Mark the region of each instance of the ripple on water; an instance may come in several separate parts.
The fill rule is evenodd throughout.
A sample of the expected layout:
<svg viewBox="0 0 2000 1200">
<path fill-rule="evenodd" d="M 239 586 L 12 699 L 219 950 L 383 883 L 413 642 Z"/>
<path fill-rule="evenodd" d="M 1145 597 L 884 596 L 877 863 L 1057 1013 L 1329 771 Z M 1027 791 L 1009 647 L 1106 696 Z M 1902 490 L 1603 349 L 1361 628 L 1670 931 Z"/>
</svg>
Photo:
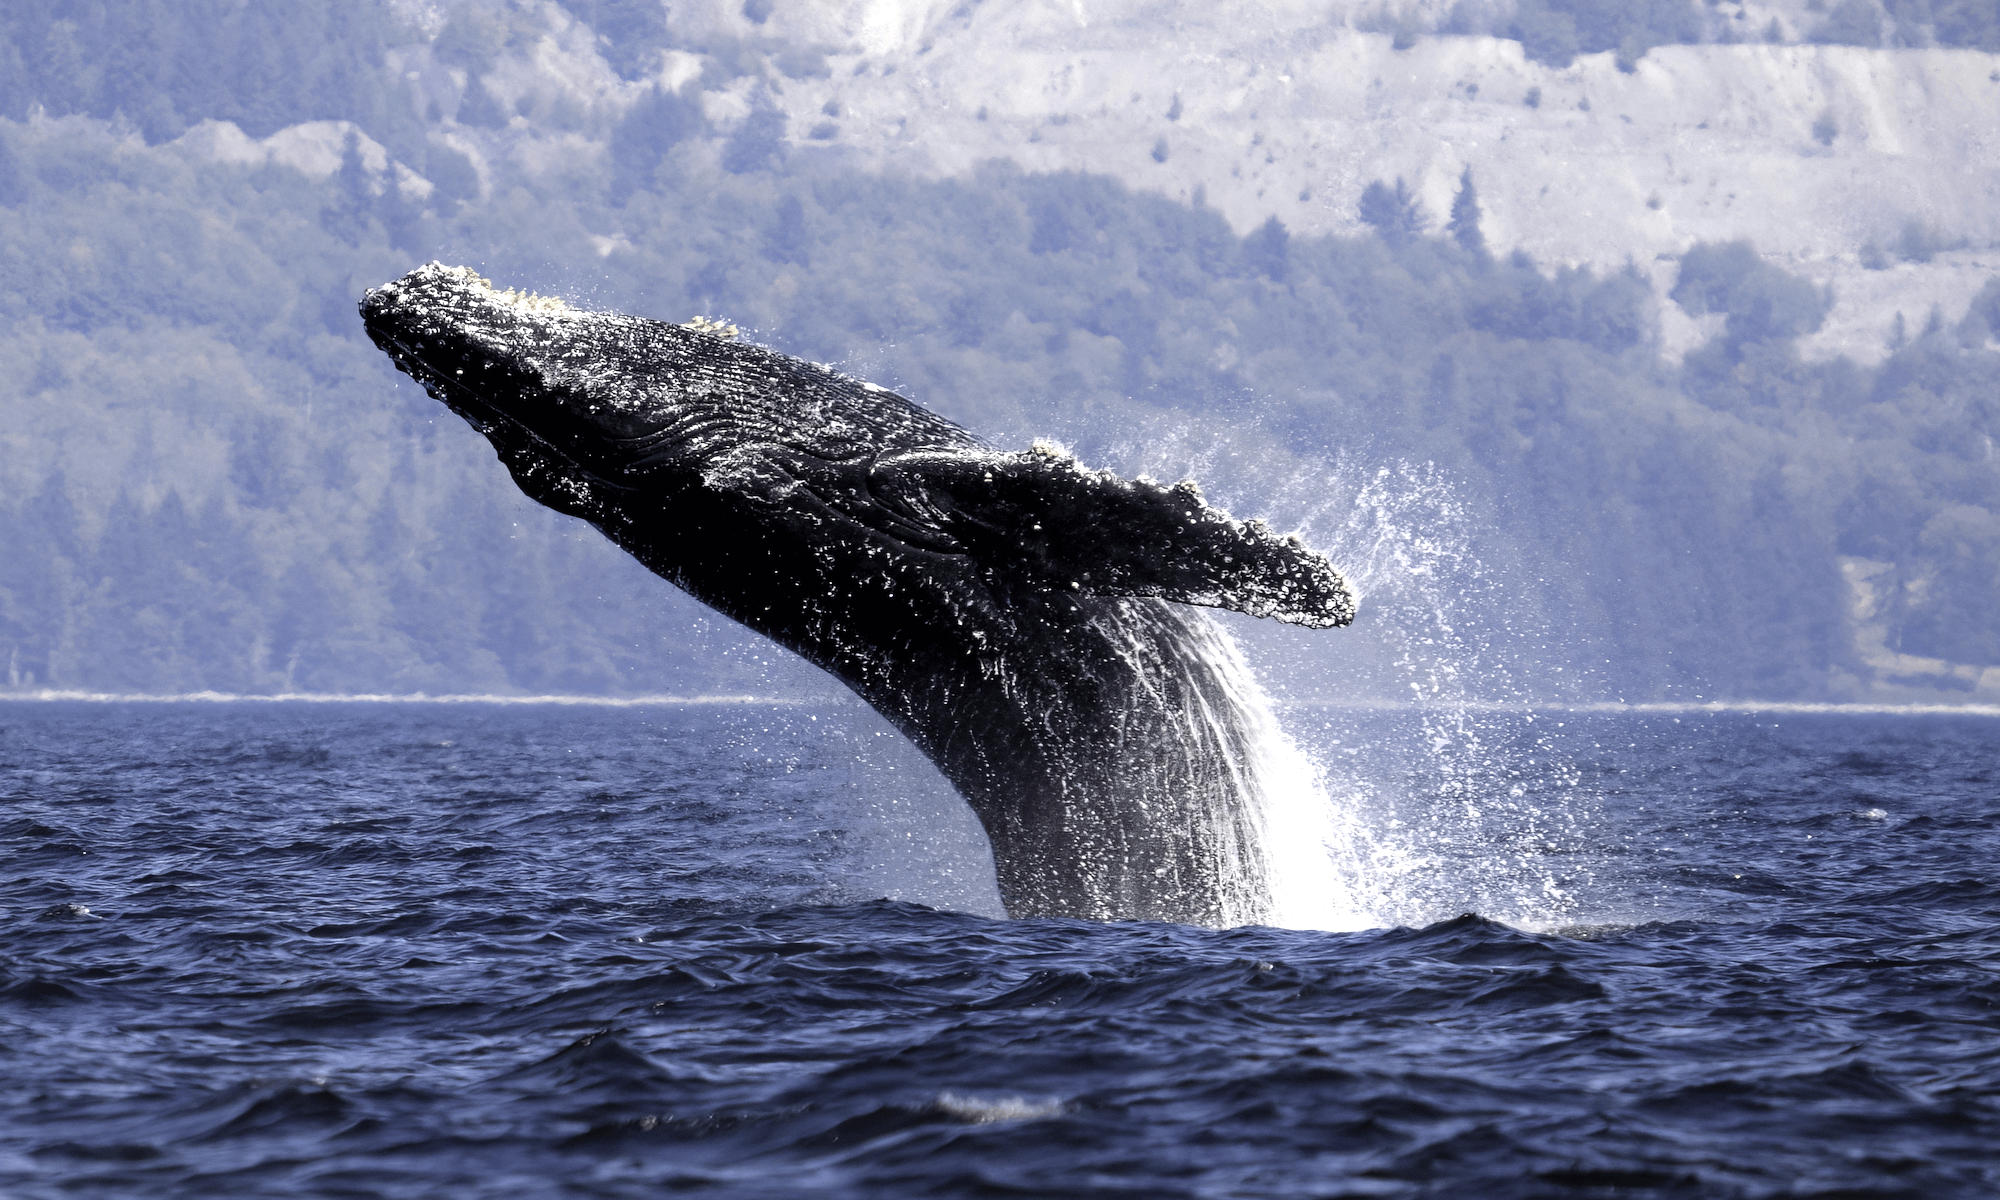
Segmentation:
<svg viewBox="0 0 2000 1200">
<path fill-rule="evenodd" d="M 1612 746 L 1577 830 L 1537 825 L 1538 855 L 1496 804 L 1478 822 L 1428 825 L 1453 837 L 1422 870 L 1368 883 L 1420 920 L 1343 932 L 1002 919 L 914 902 L 963 896 L 977 858 L 904 835 L 956 816 L 857 755 L 873 727 L 709 711 L 381 710 L 73 707 L 16 709 L 1 737 L 7 761 L 53 763 L 47 783 L 12 782 L 0 871 L 0 1191 L 10 1196 L 650 1196 L 671 1188 L 741 1196 L 1043 1195 L 1978 1196 L 1995 1192 L 2000 1097 L 2000 821 L 1978 767 L 2000 749 L 1993 726 L 1789 717 L 1779 732 L 1746 721 L 1603 715 L 1568 722 L 1564 735 Z M 1578 864 L 1544 924 L 1493 919 L 1554 861 Z M 1343 744 L 1397 745 L 1406 716 L 1348 717 Z M 1390 787 L 1406 816 L 1430 779 L 1408 762 Z M 1521 762 L 1502 725 L 1487 725 L 1493 761 Z M 1564 747 L 1522 724 L 1522 745 L 1547 758 Z M 176 755 L 135 768 L 136 747 L 172 744 Z"/>
</svg>

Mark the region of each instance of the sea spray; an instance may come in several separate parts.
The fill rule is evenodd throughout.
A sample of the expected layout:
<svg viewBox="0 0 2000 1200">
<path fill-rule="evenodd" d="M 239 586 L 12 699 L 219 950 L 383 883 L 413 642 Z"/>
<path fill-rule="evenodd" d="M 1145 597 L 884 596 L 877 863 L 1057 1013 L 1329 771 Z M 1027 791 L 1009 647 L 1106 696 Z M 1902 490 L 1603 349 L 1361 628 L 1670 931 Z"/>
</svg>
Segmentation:
<svg viewBox="0 0 2000 1200">
<path fill-rule="evenodd" d="M 1581 776 L 1549 729 L 1533 730 L 1534 713 L 1496 711 L 1486 701 L 1525 699 L 1513 657 L 1524 640 L 1508 616 L 1512 595 L 1478 552 L 1476 532 L 1483 524 L 1445 473 L 1432 464 L 1397 460 L 1358 470 L 1352 462 L 1335 464 L 1334 478 L 1344 482 L 1306 513 L 1301 525 L 1341 563 L 1363 598 L 1371 632 L 1389 647 L 1406 699 L 1380 718 L 1363 723 L 1347 720 L 1340 735 L 1323 721 L 1318 785 L 1347 819 L 1335 821 L 1347 839 L 1333 846 L 1331 873 L 1348 879 L 1357 904 L 1383 924 L 1424 924 L 1470 910 L 1517 925 L 1544 926 L 1574 919 L 1582 879 L 1564 856 L 1585 840 L 1591 803 L 1580 791 Z M 1373 737 L 1356 746 L 1356 724 L 1373 726 Z"/>
<path fill-rule="evenodd" d="M 1274 700 L 1250 671 L 1228 630 L 1253 631 L 1252 623 L 1227 618 L 1217 669 L 1231 681 L 1253 760 L 1240 767 L 1254 781 L 1267 921 L 1281 926 L 1335 930 L 1428 923 L 1471 911 L 1516 925 L 1539 928 L 1575 922 L 1592 879 L 1581 848 L 1595 842 L 1596 803 L 1565 739 L 1562 716 L 1533 712 L 1520 661 L 1551 640 L 1518 602 L 1526 593 L 1482 556 L 1480 530 L 1494 527 L 1436 464 L 1369 455 L 1364 447 L 1324 460 L 1302 459 L 1184 424 L 1148 429 L 1112 452 L 1126 469 L 1198 476 L 1223 505 L 1242 515 L 1268 514 L 1275 527 L 1297 530 L 1341 567 L 1360 599 L 1361 616 L 1336 646 L 1283 641 L 1327 666 L 1341 684 Z"/>
</svg>

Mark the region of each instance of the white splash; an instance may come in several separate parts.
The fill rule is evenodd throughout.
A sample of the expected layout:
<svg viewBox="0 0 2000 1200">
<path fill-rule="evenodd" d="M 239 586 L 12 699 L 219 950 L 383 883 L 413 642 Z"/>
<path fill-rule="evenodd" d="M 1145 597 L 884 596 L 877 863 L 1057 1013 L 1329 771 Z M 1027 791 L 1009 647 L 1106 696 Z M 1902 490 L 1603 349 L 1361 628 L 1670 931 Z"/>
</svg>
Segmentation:
<svg viewBox="0 0 2000 1200">
<path fill-rule="evenodd" d="M 1127 453 L 1146 467 L 1201 475 L 1235 512 L 1264 512 L 1333 560 L 1359 598 L 1360 616 L 1338 644 L 1314 642 L 1303 653 L 1325 661 L 1341 692 L 1360 640 L 1379 656 L 1372 683 L 1349 699 L 1288 705 L 1278 711 L 1246 669 L 1226 665 L 1255 749 L 1253 794 L 1260 798 L 1267 922 L 1289 927 L 1335 930 L 1426 924 L 1470 911 L 1515 925 L 1543 928 L 1577 921 L 1581 892 L 1592 882 L 1579 848 L 1593 840 L 1597 806 L 1555 733 L 1520 692 L 1511 656 L 1524 642 L 1512 627 L 1502 581 L 1477 553 L 1476 534 L 1485 524 L 1433 464 L 1350 456 L 1330 462 L 1294 461 L 1289 471 L 1271 469 L 1285 458 L 1268 447 L 1239 449 L 1210 429 L 1146 430 Z M 1392 676 L 1399 695 L 1385 694 L 1383 676 Z M 1244 479 L 1245 459 L 1264 467 Z"/>
<path fill-rule="evenodd" d="M 1475 551 L 1477 521 L 1446 475 L 1432 465 L 1395 461 L 1367 467 L 1337 463 L 1310 493 L 1321 498 L 1301 523 L 1310 542 L 1334 557 L 1360 595 L 1373 635 L 1389 647 L 1407 702 L 1347 713 L 1314 741 L 1316 774 L 1279 804 L 1328 808 L 1327 856 L 1316 883 L 1285 882 L 1286 888 L 1344 895 L 1342 903 L 1374 925 L 1425 924 L 1470 911 L 1512 924 L 1539 927 L 1575 920 L 1578 889 L 1589 882 L 1574 851 L 1589 839 L 1596 804 L 1582 792 L 1580 772 L 1532 713 L 1501 713 L 1486 706 L 1489 696 L 1514 697 L 1518 689 L 1493 615 L 1506 611 L 1499 581 Z"/>
</svg>

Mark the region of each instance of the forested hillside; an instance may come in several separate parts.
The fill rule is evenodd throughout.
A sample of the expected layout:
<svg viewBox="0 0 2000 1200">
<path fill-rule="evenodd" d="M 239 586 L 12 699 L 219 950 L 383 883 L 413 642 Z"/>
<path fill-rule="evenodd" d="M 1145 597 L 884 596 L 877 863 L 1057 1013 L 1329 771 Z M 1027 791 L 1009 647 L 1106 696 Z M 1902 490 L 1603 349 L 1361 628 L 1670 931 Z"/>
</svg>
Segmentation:
<svg viewBox="0 0 2000 1200">
<path fill-rule="evenodd" d="M 1819 326 L 1828 297 L 1737 243 L 1698 246 L 1683 257 L 1670 302 L 1713 325 L 1713 340 L 1675 364 L 1658 353 L 1658 300 L 1637 272 L 1594 274 L 1489 251 L 1469 175 L 1450 214 L 1425 214 L 1389 179 L 1351 198 L 1376 232 L 1356 239 L 1294 237 L 1275 220 L 1241 237 L 1218 215 L 1085 174 L 1028 174 L 1000 161 L 965 179 L 929 181 L 867 173 L 767 108 L 734 113 L 704 102 L 704 89 L 756 74 L 771 88 L 821 68 L 807 48 L 674 43 L 648 3 L 461 5 L 428 25 L 364 4 L 156 4 L 14 5 L 0 129 L 0 440 L 0 648 L 9 686 L 155 691 L 706 691 L 756 687 L 757 652 L 582 528 L 521 500 L 472 431 L 397 377 L 363 337 L 353 308 L 362 289 L 432 257 L 471 263 L 499 281 L 671 319 L 725 315 L 771 346 L 869 375 L 1009 445 L 1046 430 L 1102 456 L 1131 458 L 1130 432 L 1170 414 L 1264 447 L 1274 474 L 1329 461 L 1433 464 L 1461 497 L 1486 562 L 1504 575 L 1511 618 L 1594 663 L 1588 695 L 1820 697 L 1899 680 L 1858 642 L 1843 565 L 1873 579 L 1882 653 L 2000 666 L 2000 473 L 1992 447 L 2000 395 L 2000 280 L 1963 312 L 1934 312 L 1878 367 L 1801 362 L 1793 340 Z M 1967 688 L 1978 673 L 1915 665 L 1905 683 Z M 1208 484 L 1261 503 L 1256 463 Z M 549 46 L 596 64 L 588 79 L 551 73 Z M 669 54 L 700 67 L 671 89 L 659 72 Z M 1297 496 L 1272 500 L 1276 520 L 1302 518 Z M 1552 696 L 1580 694 L 1554 677 L 1528 683 Z M 266 143 L 218 135 L 216 119 Z"/>
</svg>

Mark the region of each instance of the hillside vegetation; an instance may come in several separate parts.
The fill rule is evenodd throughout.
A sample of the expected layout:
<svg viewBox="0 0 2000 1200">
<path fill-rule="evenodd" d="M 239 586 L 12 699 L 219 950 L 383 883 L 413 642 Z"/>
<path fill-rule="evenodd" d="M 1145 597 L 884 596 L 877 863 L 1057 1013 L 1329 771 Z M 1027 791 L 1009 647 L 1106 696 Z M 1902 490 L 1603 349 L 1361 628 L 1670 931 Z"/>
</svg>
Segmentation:
<svg viewBox="0 0 2000 1200">
<path fill-rule="evenodd" d="M 2000 389 L 2000 281 L 1963 312 L 1933 312 L 1879 367 L 1801 362 L 1793 342 L 1819 325 L 1829 298 L 1736 242 L 1686 254 L 1670 302 L 1713 323 L 1713 339 L 1675 365 L 1658 355 L 1654 293 L 1634 272 L 1590 273 L 1489 253 L 1480 234 L 1476 178 L 1435 221 L 1390 179 L 1353 198 L 1375 231 L 1365 238 L 1296 237 L 1275 220 L 1241 238 L 1216 214 L 1081 173 L 1030 174 L 999 161 L 961 180 L 928 181 L 862 172 L 770 109 L 712 113 L 703 91 L 758 72 L 775 88 L 814 63 L 787 46 L 675 45 L 647 5 L 465 6 L 431 29 L 359 3 L 289 5 L 281 22 L 251 5 L 18 5 L 5 21 L 13 62 L 0 141 L 0 340 L 7 451 L 0 475 L 0 653 L 9 686 L 156 691 L 702 691 L 756 686 L 756 646 L 716 627 L 588 530 L 523 501 L 468 428 L 396 377 L 362 335 L 353 307 L 362 289 L 432 257 L 472 263 L 497 280 L 672 319 L 725 314 L 774 347 L 870 375 L 996 439 L 1049 430 L 1105 452 L 1152 413 L 1258 432 L 1288 464 L 1347 456 L 1436 464 L 1478 514 L 1487 558 L 1506 567 L 1510 606 L 1603 662 L 1586 688 L 1611 695 L 1820 697 L 1892 680 L 1857 652 L 1842 558 L 1887 567 L 1876 617 L 1892 652 L 1978 666 L 2000 664 L 2000 466 L 1992 457 Z M 597 46 L 595 90 L 535 81 L 538 46 Z M 279 147 L 286 129 L 321 120 L 330 173 Z M 702 73 L 669 90 L 648 72 L 664 50 L 698 56 Z M 258 154 L 220 155 L 209 119 L 273 140 Z M 1970 676 L 1918 672 L 1905 683 L 1965 687 Z M 202 69 L 205 61 L 251 63 L 234 78 Z"/>
<path fill-rule="evenodd" d="M 1523 0 L 1495 12 L 1488 6 L 1460 1 L 1442 24 L 1440 32 L 1489 34 L 1519 41 L 1530 59 L 1564 67 L 1580 54 L 1616 52 L 1621 69 L 1628 69 L 1656 45 L 1756 41 L 1913 48 L 1948 47 L 2000 51 L 2000 3 L 1984 0 L 1811 0 L 1787 22 L 1775 16 L 1749 22 L 1746 3 L 1698 3 L 1694 0 Z"/>
</svg>

